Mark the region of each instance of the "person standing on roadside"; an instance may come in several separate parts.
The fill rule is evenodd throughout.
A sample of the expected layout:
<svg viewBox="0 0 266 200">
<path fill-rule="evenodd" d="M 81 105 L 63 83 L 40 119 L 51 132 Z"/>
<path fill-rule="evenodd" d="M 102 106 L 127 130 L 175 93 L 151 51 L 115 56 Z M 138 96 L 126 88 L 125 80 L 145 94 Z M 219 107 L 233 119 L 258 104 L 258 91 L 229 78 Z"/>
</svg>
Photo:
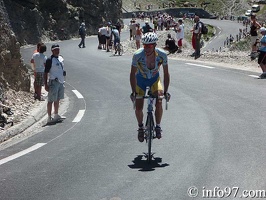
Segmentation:
<svg viewBox="0 0 266 200">
<path fill-rule="evenodd" d="M 195 23 L 192 30 L 191 30 L 193 34 L 192 35 L 192 45 L 195 51 L 195 52 L 191 55 L 195 57 L 195 59 L 199 58 L 200 56 L 200 49 L 201 45 L 200 43 L 201 37 L 202 33 L 201 35 L 202 23 L 200 21 L 199 16 L 196 16 L 195 14 L 194 21 Z"/>
<path fill-rule="evenodd" d="M 78 46 L 80 47 L 78 48 L 85 48 L 85 41 L 86 31 L 85 24 L 86 23 L 82 22 L 79 28 L 79 34 L 81 38 L 81 40 Z"/>
<path fill-rule="evenodd" d="M 62 117 L 58 114 L 59 106 L 59 101 L 64 98 L 64 77 L 66 74 L 64 70 L 64 61 L 63 56 L 59 55 L 60 51 L 60 48 L 58 44 L 54 44 L 51 48 L 52 54 L 46 61 L 44 78 L 45 88 L 45 89 L 48 93 L 47 113 L 48 115 L 47 124 L 52 123 L 54 123 L 60 120 L 65 118 L 66 117 Z M 52 110 L 52 106 L 54 103 L 54 118 L 51 117 Z M 48 74 L 49 76 L 49 82 L 48 79 Z"/>
<path fill-rule="evenodd" d="M 251 43 L 251 55 L 250 53 L 251 59 L 255 59 L 256 57 L 257 52 L 258 48 L 257 43 L 258 35 L 258 31 L 261 27 L 261 26 L 257 21 L 256 16 L 255 14 L 251 14 L 250 18 L 251 20 L 250 27 Z"/>
<path fill-rule="evenodd" d="M 262 74 L 259 77 L 259 78 L 264 79 L 266 78 L 266 28 L 261 26 L 260 31 L 262 35 L 262 37 L 260 41 L 260 47 L 259 49 L 260 53 L 258 59 L 258 63 L 262 70 Z"/>
<path fill-rule="evenodd" d="M 34 80 L 35 96 L 34 95 L 35 100 L 38 99 L 40 101 L 44 100 L 41 95 L 41 92 L 42 86 L 44 82 L 44 73 L 45 65 L 47 57 L 44 54 L 45 51 L 46 53 L 46 45 L 42 44 L 41 45 L 39 48 L 39 52 L 33 54 L 32 58 L 33 62 L 33 67 L 35 78 Z"/>
<path fill-rule="evenodd" d="M 182 51 L 182 42 L 184 38 L 184 26 L 183 21 L 184 20 L 180 19 L 179 18 L 177 26 L 175 27 L 176 37 L 178 48 L 178 49 L 177 53 L 181 53 Z"/>
<path fill-rule="evenodd" d="M 34 50 L 33 54 L 38 53 L 40 49 L 40 46 L 44 43 L 40 42 L 37 44 L 37 48 Z M 37 97 L 37 89 L 34 81 L 34 99 L 38 98 Z M 30 63 L 31 61 L 31 65 L 33 72 L 34 70 L 34 61 L 32 57 Z M 36 75 L 34 71 L 34 80 L 36 77 Z"/>
<path fill-rule="evenodd" d="M 140 25 L 138 22 L 136 25 L 136 39 L 135 37 L 136 41 L 136 46 L 138 50 L 140 47 L 140 43 L 142 35 L 142 31 L 140 27 Z"/>
</svg>

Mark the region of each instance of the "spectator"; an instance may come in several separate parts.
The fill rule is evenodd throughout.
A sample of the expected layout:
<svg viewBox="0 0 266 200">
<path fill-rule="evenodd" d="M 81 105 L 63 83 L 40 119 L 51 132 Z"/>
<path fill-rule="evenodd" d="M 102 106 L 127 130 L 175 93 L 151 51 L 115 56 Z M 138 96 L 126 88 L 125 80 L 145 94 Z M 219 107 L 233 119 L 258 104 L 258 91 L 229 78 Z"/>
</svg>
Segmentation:
<svg viewBox="0 0 266 200">
<path fill-rule="evenodd" d="M 45 65 L 47 57 L 44 54 L 45 51 L 46 53 L 46 45 L 42 44 L 39 49 L 39 52 L 33 54 L 32 58 L 34 67 L 34 71 L 35 77 L 34 84 L 36 91 L 35 90 L 36 94 L 34 97 L 36 101 L 37 98 L 40 101 L 44 100 L 42 96 L 41 97 L 41 92 L 42 86 L 44 82 L 44 73 Z"/>
<path fill-rule="evenodd" d="M 117 26 L 113 26 L 112 29 L 111 39 L 113 37 L 114 44 L 113 45 L 115 51 L 115 55 L 117 52 L 117 45 L 120 44 L 120 37 L 119 32 L 116 27 Z"/>
<path fill-rule="evenodd" d="M 259 76 L 261 79 L 265 79 L 266 77 L 266 28 L 261 26 L 260 31 L 262 35 L 262 37 L 260 41 L 260 47 L 259 49 L 260 53 L 258 59 L 258 63 L 260 66 L 262 70 L 262 74 Z"/>
<path fill-rule="evenodd" d="M 257 42 L 258 36 L 257 29 L 258 31 L 261 27 L 261 25 L 257 22 L 256 17 L 255 13 L 254 15 L 253 13 L 250 17 L 251 21 L 250 27 L 251 43 L 251 53 L 250 55 L 253 60 L 253 58 L 255 59 L 257 52 L 258 48 L 257 47 Z"/>
<path fill-rule="evenodd" d="M 142 28 L 142 33 L 144 34 L 148 32 L 153 32 L 153 30 L 149 24 L 149 22 L 147 21 L 145 21 L 145 24 Z"/>
<path fill-rule="evenodd" d="M 154 28 L 154 32 L 156 32 L 158 29 L 158 17 L 155 17 L 153 21 Z"/>
<path fill-rule="evenodd" d="M 136 21 L 134 20 L 132 20 L 132 26 L 131 24 L 132 34 L 132 39 L 134 40 L 136 36 Z"/>
<path fill-rule="evenodd" d="M 101 38 L 100 30 L 102 26 L 99 26 L 98 33 L 97 37 L 98 35 L 98 49 L 102 49 L 102 45 Z"/>
<path fill-rule="evenodd" d="M 106 36 L 105 34 L 106 38 L 106 52 L 110 52 L 110 51 L 109 47 L 112 46 L 110 44 L 111 40 L 111 36 L 112 32 L 111 27 L 111 22 L 109 22 L 107 23 L 106 32 Z"/>
<path fill-rule="evenodd" d="M 136 25 L 137 30 L 136 28 L 136 39 L 135 37 L 136 41 L 136 46 L 138 50 L 140 47 L 140 42 L 142 35 L 142 30 L 140 29 L 140 25 L 138 22 Z"/>
<path fill-rule="evenodd" d="M 40 48 L 40 46 L 44 43 L 40 42 L 37 44 L 37 48 L 34 50 L 33 54 L 39 52 Z M 36 100 L 37 96 L 37 89 L 34 81 L 34 97 Z M 30 63 L 31 61 L 31 65 L 33 72 L 34 70 L 34 61 L 32 57 Z M 34 80 L 36 76 L 36 75 L 34 72 Z"/>
<path fill-rule="evenodd" d="M 195 57 L 195 59 L 199 58 L 200 56 L 200 50 L 201 46 L 200 42 L 201 38 L 202 33 L 201 35 L 202 24 L 200 22 L 199 16 L 196 16 L 195 14 L 194 21 L 195 23 L 192 30 L 191 30 L 193 34 L 192 35 L 192 43 L 193 49 L 196 51 L 191 55 Z"/>
<path fill-rule="evenodd" d="M 181 53 L 182 51 L 182 43 L 184 42 L 182 42 L 184 38 L 184 25 L 182 19 L 180 19 L 179 18 L 178 23 L 175 28 L 176 36 L 177 43 L 178 47 L 178 51 L 176 52 Z"/>
<path fill-rule="evenodd" d="M 101 26 L 103 27 L 99 28 L 98 32 L 99 36 L 99 40 L 102 48 L 100 49 L 106 50 L 106 36 L 107 32 L 106 34 L 107 30 L 106 27 Z"/>
<path fill-rule="evenodd" d="M 119 31 L 119 35 L 120 37 L 122 27 L 121 23 L 118 21 L 120 20 L 118 20 L 115 26 L 117 27 L 115 28 Z"/>
<path fill-rule="evenodd" d="M 52 54 L 46 61 L 44 79 L 45 86 L 45 90 L 48 92 L 48 96 L 47 111 L 48 117 L 47 124 L 54 123 L 61 120 L 65 118 L 66 117 L 62 117 L 58 114 L 59 108 L 59 101 L 64 98 L 64 76 L 66 75 L 64 69 L 64 62 L 63 56 L 59 55 L 60 51 L 60 48 L 58 44 L 54 44 L 51 48 Z M 51 117 L 52 109 L 52 105 L 54 105 L 54 118 Z M 48 73 L 49 75 L 49 83 L 48 80 Z"/>
<path fill-rule="evenodd" d="M 169 51 L 169 53 L 175 53 L 178 49 L 178 48 L 175 42 L 174 37 L 173 39 L 170 33 L 169 33 L 167 37 L 168 37 L 165 42 L 165 47 L 162 49 Z"/>
<path fill-rule="evenodd" d="M 133 20 L 131 20 L 129 25 L 130 35 L 130 41 L 133 36 L 132 33 L 133 26 L 132 23 L 133 25 Z"/>
<path fill-rule="evenodd" d="M 85 41 L 86 31 L 85 24 L 86 23 L 82 22 L 79 28 L 79 34 L 81 38 L 81 40 L 79 45 L 78 45 L 80 49 L 82 45 L 82 48 L 85 48 Z"/>
</svg>

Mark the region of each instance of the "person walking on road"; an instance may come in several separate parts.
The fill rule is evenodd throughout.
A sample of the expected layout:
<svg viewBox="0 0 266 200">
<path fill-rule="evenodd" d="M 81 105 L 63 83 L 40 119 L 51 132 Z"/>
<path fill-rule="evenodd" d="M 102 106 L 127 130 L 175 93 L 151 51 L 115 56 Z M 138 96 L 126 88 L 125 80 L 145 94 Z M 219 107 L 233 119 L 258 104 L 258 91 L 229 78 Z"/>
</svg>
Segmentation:
<svg viewBox="0 0 266 200">
<path fill-rule="evenodd" d="M 66 74 L 64 70 L 64 61 L 63 56 L 59 55 L 60 51 L 60 48 L 58 44 L 54 44 L 51 48 L 52 54 L 46 61 L 44 78 L 45 88 L 45 89 L 48 93 L 47 113 L 48 115 L 47 124 L 52 123 L 54 123 L 65 118 L 66 117 L 62 117 L 58 114 L 59 106 L 59 101 L 64 98 L 64 77 Z M 54 118 L 51 117 L 52 110 L 52 106 L 54 103 Z M 48 79 L 48 74 L 49 76 L 49 82 Z"/>
<path fill-rule="evenodd" d="M 79 28 L 79 34 L 81 38 L 81 40 L 78 46 L 80 47 L 78 48 L 85 48 L 85 41 L 86 31 L 85 24 L 86 23 L 82 22 Z"/>
</svg>

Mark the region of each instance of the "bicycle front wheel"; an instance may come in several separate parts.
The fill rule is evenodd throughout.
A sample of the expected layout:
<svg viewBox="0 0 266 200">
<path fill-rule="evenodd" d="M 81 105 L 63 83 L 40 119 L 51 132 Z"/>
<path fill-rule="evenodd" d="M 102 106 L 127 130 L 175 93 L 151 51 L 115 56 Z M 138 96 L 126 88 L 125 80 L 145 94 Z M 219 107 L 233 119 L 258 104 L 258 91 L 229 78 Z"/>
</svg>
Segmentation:
<svg viewBox="0 0 266 200">
<path fill-rule="evenodd" d="M 152 159 L 152 154 L 151 150 L 153 137 L 154 125 L 152 113 L 149 113 L 147 117 L 147 123 L 146 125 L 148 129 L 147 139 L 148 147 L 148 154 L 147 158 L 149 164 L 150 163 Z"/>
</svg>

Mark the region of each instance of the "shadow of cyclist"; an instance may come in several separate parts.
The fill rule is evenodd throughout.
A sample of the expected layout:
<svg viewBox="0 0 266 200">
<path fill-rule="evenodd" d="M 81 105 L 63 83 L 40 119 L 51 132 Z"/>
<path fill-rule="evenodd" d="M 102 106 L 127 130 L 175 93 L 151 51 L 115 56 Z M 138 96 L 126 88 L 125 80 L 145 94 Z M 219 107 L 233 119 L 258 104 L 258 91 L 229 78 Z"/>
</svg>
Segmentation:
<svg viewBox="0 0 266 200">
<path fill-rule="evenodd" d="M 169 164 L 165 163 L 161 164 L 162 160 L 162 158 L 156 157 L 151 160 L 149 164 L 144 155 L 138 155 L 132 162 L 134 163 L 130 165 L 127 166 L 130 167 L 132 169 L 139 169 L 139 171 L 145 171 L 143 172 L 149 171 L 153 171 L 157 168 L 160 168 L 169 166 Z"/>
</svg>

